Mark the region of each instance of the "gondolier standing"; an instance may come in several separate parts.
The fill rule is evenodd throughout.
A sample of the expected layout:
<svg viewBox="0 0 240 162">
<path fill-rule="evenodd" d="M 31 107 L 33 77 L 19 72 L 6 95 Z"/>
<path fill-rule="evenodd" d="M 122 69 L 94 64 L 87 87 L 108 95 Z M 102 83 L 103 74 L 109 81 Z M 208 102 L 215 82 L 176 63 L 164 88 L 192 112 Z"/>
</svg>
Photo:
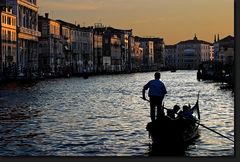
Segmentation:
<svg viewBox="0 0 240 162">
<path fill-rule="evenodd" d="M 148 94 L 148 95 L 150 99 L 150 113 L 151 119 L 152 121 L 156 120 L 155 117 L 155 109 L 157 106 L 157 119 L 162 118 L 160 117 L 164 116 L 164 109 L 162 107 L 162 102 L 166 93 L 167 93 L 166 88 L 164 84 L 160 79 L 161 78 L 161 74 L 158 72 L 156 72 L 155 75 L 155 80 L 152 80 L 147 83 L 143 88 L 142 93 L 142 97 L 145 101 L 146 100 L 145 93 L 145 91 L 149 89 Z"/>
</svg>

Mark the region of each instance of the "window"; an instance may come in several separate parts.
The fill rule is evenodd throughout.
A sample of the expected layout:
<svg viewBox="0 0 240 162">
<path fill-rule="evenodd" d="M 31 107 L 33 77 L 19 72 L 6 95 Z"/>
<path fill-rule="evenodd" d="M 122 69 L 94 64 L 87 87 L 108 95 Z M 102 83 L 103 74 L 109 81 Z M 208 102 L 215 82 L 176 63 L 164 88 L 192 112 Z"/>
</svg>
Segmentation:
<svg viewBox="0 0 240 162">
<path fill-rule="evenodd" d="M 16 26 L 16 20 L 17 19 L 13 18 L 12 23 L 13 26 Z"/>
<path fill-rule="evenodd" d="M 11 39 L 11 31 L 8 31 L 7 36 L 7 40 L 10 41 Z"/>
<path fill-rule="evenodd" d="M 12 41 L 16 41 L 16 33 L 14 32 L 12 32 Z"/>
<path fill-rule="evenodd" d="M 11 25 L 11 18 L 9 17 L 7 17 L 7 24 L 10 25 Z"/>
</svg>

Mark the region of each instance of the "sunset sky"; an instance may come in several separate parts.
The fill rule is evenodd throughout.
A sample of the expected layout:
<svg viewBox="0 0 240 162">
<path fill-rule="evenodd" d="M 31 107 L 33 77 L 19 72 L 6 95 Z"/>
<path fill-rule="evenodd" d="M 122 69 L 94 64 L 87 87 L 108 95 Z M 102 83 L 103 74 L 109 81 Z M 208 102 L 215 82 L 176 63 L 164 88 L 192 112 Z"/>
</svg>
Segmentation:
<svg viewBox="0 0 240 162">
<path fill-rule="evenodd" d="M 220 39 L 228 35 L 234 35 L 234 0 L 38 0 L 39 12 L 42 16 L 46 12 L 50 12 L 50 18 L 55 19 L 60 19 L 68 22 L 80 24 L 82 26 L 91 26 L 95 23 L 101 23 L 106 26 L 111 26 L 115 28 L 126 29 L 133 29 L 133 34 L 139 36 L 151 36 L 164 38 L 165 44 L 175 44 L 182 40 L 193 39 L 195 32 L 199 39 L 213 42 L 214 34 L 220 33 Z"/>
</svg>

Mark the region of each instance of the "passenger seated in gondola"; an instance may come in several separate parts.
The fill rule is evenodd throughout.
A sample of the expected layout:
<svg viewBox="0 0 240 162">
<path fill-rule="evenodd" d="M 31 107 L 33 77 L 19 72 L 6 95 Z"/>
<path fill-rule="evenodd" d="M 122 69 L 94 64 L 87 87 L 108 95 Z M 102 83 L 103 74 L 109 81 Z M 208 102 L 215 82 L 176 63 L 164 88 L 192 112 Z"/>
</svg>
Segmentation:
<svg viewBox="0 0 240 162">
<path fill-rule="evenodd" d="M 180 110 L 180 106 L 176 105 L 172 108 L 174 109 L 171 109 L 167 110 L 167 116 L 173 119 L 176 119 L 176 115 L 179 110 Z"/>
<path fill-rule="evenodd" d="M 193 117 L 192 115 L 193 111 L 192 113 L 190 105 L 189 106 L 185 105 L 184 105 L 182 109 L 183 110 L 179 112 L 178 116 L 181 117 L 189 118 Z"/>
</svg>

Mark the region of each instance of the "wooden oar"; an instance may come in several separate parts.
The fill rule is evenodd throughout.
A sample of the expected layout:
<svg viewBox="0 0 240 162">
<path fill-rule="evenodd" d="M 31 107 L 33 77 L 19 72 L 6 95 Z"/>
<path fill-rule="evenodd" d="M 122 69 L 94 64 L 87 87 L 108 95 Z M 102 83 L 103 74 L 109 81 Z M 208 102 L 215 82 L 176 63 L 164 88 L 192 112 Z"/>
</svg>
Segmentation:
<svg viewBox="0 0 240 162">
<path fill-rule="evenodd" d="M 235 141 L 230 138 L 216 131 L 211 128 L 208 127 L 204 125 L 199 123 L 198 121 L 194 120 L 190 119 L 192 118 L 186 118 L 186 117 L 184 118 L 190 120 L 203 127 L 221 136 L 222 137 L 223 137 L 233 142 Z M 141 97 L 139 97 L 146 101 L 150 102 L 150 100 L 144 99 Z M 163 107 L 165 110 L 172 110 L 170 109 Z M 177 114 L 178 116 L 178 113 L 174 113 Z"/>
<path fill-rule="evenodd" d="M 230 138 L 216 131 L 211 128 L 208 127 L 204 125 L 199 123 L 200 122 L 194 121 L 195 123 L 213 132 L 231 141 L 233 142 L 235 141 Z M 192 121 L 194 120 L 189 119 Z"/>
</svg>

